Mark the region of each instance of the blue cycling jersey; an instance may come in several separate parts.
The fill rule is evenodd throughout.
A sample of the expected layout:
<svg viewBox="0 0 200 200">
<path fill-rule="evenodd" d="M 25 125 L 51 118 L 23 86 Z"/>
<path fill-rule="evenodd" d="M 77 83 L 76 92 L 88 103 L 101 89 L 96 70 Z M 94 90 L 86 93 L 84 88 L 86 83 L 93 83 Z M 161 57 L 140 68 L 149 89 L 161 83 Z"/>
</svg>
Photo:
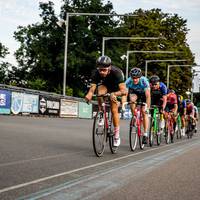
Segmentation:
<svg viewBox="0 0 200 200">
<path fill-rule="evenodd" d="M 150 89 L 149 82 L 147 78 L 143 76 L 141 77 L 140 78 L 138 84 L 134 84 L 134 83 L 131 77 L 128 78 L 125 83 L 127 88 L 130 90 L 130 89 L 134 92 L 132 93 L 136 93 L 140 94 L 143 93 L 148 89 Z"/>
<path fill-rule="evenodd" d="M 162 98 L 162 96 L 167 95 L 167 89 L 166 85 L 162 82 L 159 83 L 159 88 L 154 90 L 155 89 L 151 88 L 151 95 L 156 97 L 157 98 Z"/>
</svg>

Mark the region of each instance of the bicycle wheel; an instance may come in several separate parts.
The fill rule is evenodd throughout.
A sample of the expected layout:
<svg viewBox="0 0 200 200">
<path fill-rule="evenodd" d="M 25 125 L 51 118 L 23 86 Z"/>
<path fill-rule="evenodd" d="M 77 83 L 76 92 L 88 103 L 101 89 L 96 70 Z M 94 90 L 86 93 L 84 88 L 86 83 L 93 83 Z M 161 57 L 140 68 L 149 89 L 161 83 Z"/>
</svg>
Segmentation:
<svg viewBox="0 0 200 200">
<path fill-rule="evenodd" d="M 138 135 L 139 139 L 139 143 L 140 149 L 144 149 L 144 145 L 145 146 L 142 142 L 143 138 L 143 134 L 139 135 L 141 136 Z"/>
<path fill-rule="evenodd" d="M 103 116 L 104 113 L 102 112 L 97 112 L 97 113 L 94 119 L 93 126 L 93 148 L 96 155 L 97 156 L 99 157 L 102 156 L 105 149 L 106 142 L 107 132 L 105 125 L 105 120 Z"/>
<path fill-rule="evenodd" d="M 117 152 L 118 147 L 114 146 L 114 130 L 113 132 L 114 129 L 112 121 L 112 115 L 110 111 L 109 113 L 109 117 L 108 115 L 109 123 L 109 128 L 107 132 L 107 134 L 109 138 L 109 145 L 111 153 L 113 153 L 113 154 Z"/>
<path fill-rule="evenodd" d="M 149 143 L 150 147 L 152 147 L 154 143 L 154 133 L 155 135 L 154 128 L 154 121 L 153 117 L 150 121 L 150 125 L 149 134 Z"/>
<path fill-rule="evenodd" d="M 137 134 L 137 129 L 135 125 L 135 119 L 133 116 L 130 122 L 129 137 L 129 142 L 131 151 L 134 151 L 136 149 L 137 143 L 137 137 L 138 139 Z"/>
<path fill-rule="evenodd" d="M 170 138 L 170 128 L 165 126 L 165 140 L 166 144 L 169 144 Z M 168 125 L 169 127 L 169 122 Z"/>
</svg>

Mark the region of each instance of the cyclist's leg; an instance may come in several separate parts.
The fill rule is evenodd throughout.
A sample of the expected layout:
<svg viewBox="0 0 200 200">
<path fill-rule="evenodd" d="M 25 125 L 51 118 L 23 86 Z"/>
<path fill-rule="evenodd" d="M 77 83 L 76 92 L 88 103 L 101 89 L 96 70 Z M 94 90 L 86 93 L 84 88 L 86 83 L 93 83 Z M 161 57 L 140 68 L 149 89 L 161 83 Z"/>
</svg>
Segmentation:
<svg viewBox="0 0 200 200">
<path fill-rule="evenodd" d="M 118 104 L 114 102 L 111 101 L 111 110 L 113 118 L 114 132 L 114 146 L 119 146 L 120 144 L 120 130 L 119 121 L 120 121 L 119 117 L 118 108 Z"/>
<path fill-rule="evenodd" d="M 107 91 L 108 91 L 106 86 L 105 85 L 101 85 L 97 87 L 99 88 L 98 89 L 97 94 L 99 95 L 103 95 L 107 93 Z M 98 101 L 99 110 L 101 110 L 102 98 L 100 97 L 99 96 Z"/>
<path fill-rule="evenodd" d="M 181 126 L 182 130 L 182 136 L 185 136 L 185 130 L 186 124 L 185 119 L 185 115 L 181 113 L 181 122 L 182 128 Z"/>
</svg>

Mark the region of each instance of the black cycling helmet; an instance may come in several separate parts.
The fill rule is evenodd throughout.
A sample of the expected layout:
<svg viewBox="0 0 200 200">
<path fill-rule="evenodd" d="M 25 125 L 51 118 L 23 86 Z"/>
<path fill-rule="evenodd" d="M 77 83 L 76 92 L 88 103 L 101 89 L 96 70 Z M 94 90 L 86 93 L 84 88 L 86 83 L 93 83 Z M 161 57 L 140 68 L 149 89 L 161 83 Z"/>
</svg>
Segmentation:
<svg viewBox="0 0 200 200">
<path fill-rule="evenodd" d="M 140 78 L 142 76 L 142 72 L 140 68 L 132 68 L 130 72 L 130 76 L 133 78 Z"/>
<path fill-rule="evenodd" d="M 111 65 L 111 61 L 110 57 L 106 56 L 100 56 L 97 60 L 96 62 L 97 68 L 106 68 L 110 66 Z"/>
<path fill-rule="evenodd" d="M 175 95 L 175 91 L 173 89 L 169 89 L 169 92 L 167 93 L 174 93 Z"/>
<path fill-rule="evenodd" d="M 159 82 L 160 80 L 160 78 L 156 75 L 152 75 L 154 76 L 151 76 L 149 80 L 151 84 L 155 84 Z"/>
</svg>

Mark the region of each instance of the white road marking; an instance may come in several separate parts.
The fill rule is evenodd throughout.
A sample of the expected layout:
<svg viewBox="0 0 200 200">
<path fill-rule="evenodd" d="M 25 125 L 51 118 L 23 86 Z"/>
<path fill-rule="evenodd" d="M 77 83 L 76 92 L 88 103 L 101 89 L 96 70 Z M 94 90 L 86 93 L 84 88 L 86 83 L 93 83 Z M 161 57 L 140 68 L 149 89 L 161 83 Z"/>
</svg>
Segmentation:
<svg viewBox="0 0 200 200">
<path fill-rule="evenodd" d="M 80 168 L 79 168 L 72 170 L 61 173 L 46 177 L 38 179 L 28 182 L 16 185 L 9 187 L 4 188 L 0 190 L 0 194 L 6 192 L 17 189 L 28 186 L 30 185 L 39 183 L 45 181 L 62 176 L 63 176 L 80 171 L 99 166 L 109 163 L 121 160 L 126 158 L 133 157 L 137 155 L 146 153 L 147 152 L 158 150 L 158 148 L 153 148 L 155 149 L 151 149 L 143 151 L 137 153 L 131 154 L 117 158 L 110 160 L 99 163 L 98 163 L 91 165 Z M 173 146 L 177 144 L 178 143 L 183 143 L 184 141 L 182 142 L 178 142 L 168 145 L 169 146 Z M 165 145 L 161 146 L 160 145 L 159 149 L 168 147 Z"/>
</svg>

